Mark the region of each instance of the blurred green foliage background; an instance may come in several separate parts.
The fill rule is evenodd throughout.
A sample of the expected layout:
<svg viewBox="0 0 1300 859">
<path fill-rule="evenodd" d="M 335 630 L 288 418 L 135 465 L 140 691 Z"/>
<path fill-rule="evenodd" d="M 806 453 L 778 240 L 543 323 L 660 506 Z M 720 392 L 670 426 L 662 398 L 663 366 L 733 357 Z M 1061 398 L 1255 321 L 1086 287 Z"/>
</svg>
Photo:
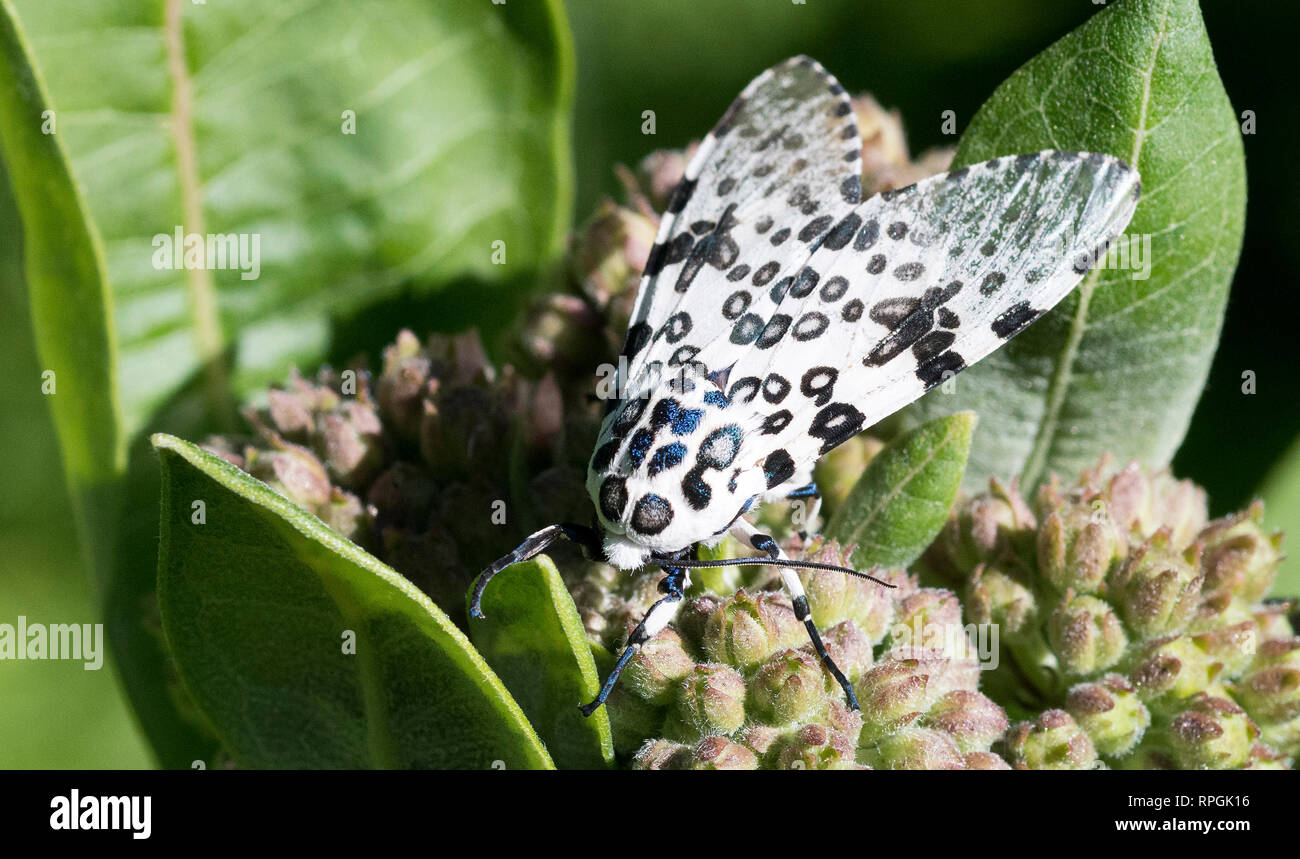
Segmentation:
<svg viewBox="0 0 1300 859">
<path fill-rule="evenodd" d="M 817 57 L 853 92 L 869 90 L 886 106 L 901 109 L 913 151 L 957 141 L 941 132 L 942 112 L 955 111 L 959 133 L 994 87 L 1022 63 L 1100 8 L 1091 0 L 925 0 L 809 0 L 803 4 L 779 0 L 568 0 L 578 66 L 573 142 L 576 185 L 575 219 L 581 221 L 603 195 L 619 192 L 612 164 L 634 164 L 652 149 L 682 146 L 708 129 L 743 85 L 760 70 L 795 53 Z M 1253 110 L 1258 131 L 1245 137 L 1249 190 L 1246 241 L 1228 309 L 1224 338 L 1189 436 L 1175 462 L 1176 471 L 1207 486 L 1215 514 L 1233 510 L 1249 500 L 1300 430 L 1300 377 L 1291 370 L 1298 346 L 1287 317 L 1299 282 L 1300 175 L 1290 157 L 1300 129 L 1289 50 L 1296 24 L 1290 5 L 1256 0 L 1204 0 L 1202 6 L 1224 84 L 1238 112 Z M 0 620 L 12 623 L 17 614 L 64 619 L 93 617 L 97 602 L 82 571 L 47 406 L 32 381 L 40 377 L 28 326 L 16 255 L 0 253 L 1 362 L 0 486 L 45 486 L 40 493 L 0 492 Z M 0 767 L 140 767 L 154 765 L 111 669 L 87 672 L 77 662 L 6 663 L 0 666 Z M 352 323 L 375 328 L 359 340 L 383 343 L 404 323 L 411 307 L 392 303 Z M 476 317 L 472 301 L 419 309 L 418 317 L 450 327 L 475 318 L 500 320 L 500 311 Z M 12 197 L 0 163 L 0 242 L 18 234 Z M 657 135 L 641 133 L 643 110 L 656 111 Z M 1242 395 L 1242 372 L 1257 373 L 1258 394 Z M 1270 515 L 1272 525 L 1296 524 Z"/>
</svg>

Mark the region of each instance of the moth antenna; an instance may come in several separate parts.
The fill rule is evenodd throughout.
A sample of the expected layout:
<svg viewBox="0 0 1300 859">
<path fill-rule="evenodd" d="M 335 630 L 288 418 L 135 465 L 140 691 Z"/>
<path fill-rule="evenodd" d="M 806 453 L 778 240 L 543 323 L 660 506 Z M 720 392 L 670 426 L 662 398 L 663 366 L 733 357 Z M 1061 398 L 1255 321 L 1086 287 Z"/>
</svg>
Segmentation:
<svg viewBox="0 0 1300 859">
<path fill-rule="evenodd" d="M 778 558 L 752 557 L 718 560 L 677 559 L 652 554 L 648 559 L 651 563 L 686 568 L 711 568 L 742 565 L 767 565 L 777 567 L 833 571 L 864 579 L 892 589 L 897 586 L 866 573 L 847 567 L 817 562 Z"/>
</svg>

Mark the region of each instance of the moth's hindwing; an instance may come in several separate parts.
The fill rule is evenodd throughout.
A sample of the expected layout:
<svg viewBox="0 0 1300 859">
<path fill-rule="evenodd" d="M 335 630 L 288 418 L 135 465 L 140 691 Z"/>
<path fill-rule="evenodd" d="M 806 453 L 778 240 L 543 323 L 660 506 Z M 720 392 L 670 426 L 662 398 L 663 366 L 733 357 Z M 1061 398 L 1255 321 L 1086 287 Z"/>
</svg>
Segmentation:
<svg viewBox="0 0 1300 859">
<path fill-rule="evenodd" d="M 706 348 L 698 357 L 712 367 L 732 358 L 736 340 L 746 345 L 728 374 L 728 393 L 734 408 L 749 407 L 756 436 L 783 460 L 806 464 L 988 354 L 1054 306 L 1081 280 L 1098 254 L 1126 228 L 1136 206 L 1139 188 L 1137 173 L 1112 156 L 1050 151 L 997 159 L 928 178 L 912 186 L 874 196 L 836 223 L 797 271 L 790 285 L 769 288 L 774 306 L 757 334 L 735 322 L 721 345 Z"/>
</svg>

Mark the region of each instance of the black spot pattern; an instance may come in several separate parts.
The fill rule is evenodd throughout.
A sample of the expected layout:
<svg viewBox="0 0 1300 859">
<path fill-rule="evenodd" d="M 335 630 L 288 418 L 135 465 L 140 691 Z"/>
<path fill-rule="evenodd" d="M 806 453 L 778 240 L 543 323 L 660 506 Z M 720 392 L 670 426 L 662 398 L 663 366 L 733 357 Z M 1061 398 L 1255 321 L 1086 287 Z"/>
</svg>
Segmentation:
<svg viewBox="0 0 1300 859">
<path fill-rule="evenodd" d="M 1027 301 L 1020 301 L 994 319 L 991 328 L 995 335 L 1002 339 L 1008 339 L 1033 322 L 1041 315 L 1043 311 L 1032 308 Z"/>
<path fill-rule="evenodd" d="M 1006 282 L 1006 275 L 1000 272 L 991 272 L 984 277 L 980 285 L 980 293 L 986 296 L 994 294 Z"/>
<path fill-rule="evenodd" d="M 773 315 L 765 326 L 755 342 L 758 349 L 769 349 L 783 338 L 792 321 L 792 316 L 778 313 Z"/>
<path fill-rule="evenodd" d="M 810 242 L 818 237 L 829 228 L 833 220 L 832 215 L 822 215 L 807 223 L 801 230 L 797 238 L 805 243 Z"/>
<path fill-rule="evenodd" d="M 756 286 L 764 286 L 771 281 L 774 276 L 778 273 L 780 266 L 777 261 L 770 261 L 756 270 L 752 279 L 752 283 Z"/>
<path fill-rule="evenodd" d="M 780 404 L 790 392 L 791 384 L 786 378 L 776 373 L 772 373 L 765 378 L 762 388 L 762 394 L 765 401 L 773 405 Z"/>
<path fill-rule="evenodd" d="M 864 305 L 862 301 L 858 299 L 852 299 L 844 305 L 841 311 L 841 318 L 846 322 L 857 322 L 861 317 L 864 310 Z"/>
<path fill-rule="evenodd" d="M 762 382 L 759 378 L 751 376 L 742 378 L 733 384 L 727 394 L 729 400 L 733 402 L 738 401 L 742 404 L 749 404 L 758 394 Z"/>
<path fill-rule="evenodd" d="M 765 435 L 769 435 L 778 433 L 785 429 L 793 420 L 793 414 L 788 410 L 782 409 L 766 417 L 761 426 L 761 432 Z"/>
<path fill-rule="evenodd" d="M 854 249 L 859 252 L 864 251 L 875 245 L 879 237 L 879 222 L 874 218 L 869 220 L 862 226 L 854 240 Z"/>
<path fill-rule="evenodd" d="M 751 296 L 746 290 L 738 290 L 730 295 L 723 303 L 722 314 L 727 320 L 734 320 L 747 310 L 751 301 Z"/>
<path fill-rule="evenodd" d="M 887 230 L 887 234 L 891 239 L 900 240 L 904 238 L 907 234 L 908 229 L 907 224 L 901 221 L 897 221 L 890 224 Z"/>
<path fill-rule="evenodd" d="M 655 535 L 666 529 L 673 519 L 673 510 L 667 499 L 652 493 L 648 493 L 640 498 L 635 505 L 631 518 L 631 526 L 637 532 L 644 535 Z"/>
<path fill-rule="evenodd" d="M 733 328 L 730 337 L 730 342 L 736 345 L 747 345 L 753 342 L 763 329 L 763 320 L 755 314 L 747 313 L 739 319 Z"/>
<path fill-rule="evenodd" d="M 802 299 L 810 295 L 815 288 L 819 280 L 819 273 L 805 265 L 798 274 L 789 290 L 789 296 Z"/>
<path fill-rule="evenodd" d="M 835 302 L 839 300 L 846 294 L 849 285 L 847 279 L 842 276 L 836 276 L 830 277 L 822 287 L 819 295 L 822 301 L 829 303 Z"/>
<path fill-rule="evenodd" d="M 887 265 L 887 260 L 885 256 L 881 254 L 876 254 L 871 257 L 866 267 L 866 271 L 870 274 L 877 275 L 884 271 Z"/>
<path fill-rule="evenodd" d="M 849 403 L 832 403 L 819 410 L 808 430 L 809 435 L 822 440 L 822 444 L 818 455 L 824 454 L 858 433 L 864 427 L 865 415 Z"/>
<path fill-rule="evenodd" d="M 732 267 L 727 275 L 727 279 L 732 282 L 737 282 L 747 277 L 750 271 L 750 267 L 745 264 L 741 264 Z"/>
<path fill-rule="evenodd" d="M 897 266 L 893 273 L 896 278 L 903 281 L 912 281 L 918 279 L 924 272 L 924 265 L 919 262 L 911 262 Z"/>
<path fill-rule="evenodd" d="M 626 487 L 626 482 L 622 477 L 608 476 L 601 484 L 598 492 L 600 511 L 607 521 L 615 522 L 619 521 L 628 503 L 628 493 Z"/>
<path fill-rule="evenodd" d="M 824 314 L 817 311 L 811 311 L 802 315 L 793 328 L 792 335 L 797 341 L 804 342 L 815 339 L 823 334 L 829 326 L 829 318 Z"/>
<path fill-rule="evenodd" d="M 833 389 L 838 377 L 838 370 L 829 366 L 819 366 L 806 371 L 800 382 L 800 391 L 803 395 L 812 399 L 817 406 L 823 406 L 828 403 L 833 393 Z"/>
<path fill-rule="evenodd" d="M 783 483 L 795 474 L 795 465 L 792 456 L 784 449 L 779 449 L 769 454 L 765 459 L 763 465 L 767 488 L 771 489 Z"/>
<path fill-rule="evenodd" d="M 778 246 L 780 245 L 789 238 L 791 231 L 789 228 L 783 228 L 772 234 L 769 242 L 774 246 Z"/>
</svg>

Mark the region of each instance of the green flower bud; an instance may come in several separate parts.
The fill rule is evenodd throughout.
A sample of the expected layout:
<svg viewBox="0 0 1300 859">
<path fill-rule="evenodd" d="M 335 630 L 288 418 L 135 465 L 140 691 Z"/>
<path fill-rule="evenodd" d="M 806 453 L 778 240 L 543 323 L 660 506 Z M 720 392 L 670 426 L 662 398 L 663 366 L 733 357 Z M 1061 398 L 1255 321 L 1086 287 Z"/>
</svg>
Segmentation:
<svg viewBox="0 0 1300 859">
<path fill-rule="evenodd" d="M 819 629 L 825 629 L 850 619 L 873 645 L 882 640 L 894 620 L 895 608 L 895 592 L 869 581 L 832 571 L 812 570 L 799 573 L 808 596 L 813 618 Z M 822 543 L 803 555 L 807 560 L 840 566 L 850 565 L 849 552 L 842 551 L 833 543 Z M 890 574 L 877 571 L 872 574 L 889 582 Z"/>
<path fill-rule="evenodd" d="M 862 758 L 865 763 L 875 769 L 922 770 L 952 770 L 965 768 L 965 761 L 959 746 L 949 734 L 939 729 L 916 726 L 909 726 L 899 731 L 886 736 L 873 746 L 862 749 Z"/>
<path fill-rule="evenodd" d="M 1205 651 L 1208 657 L 1222 665 L 1222 676 L 1227 677 L 1237 677 L 1250 665 L 1256 653 L 1260 637 L 1257 624 L 1249 619 L 1238 623 L 1216 629 L 1194 636 L 1195 643 Z"/>
<path fill-rule="evenodd" d="M 1180 767 L 1188 769 L 1230 769 L 1242 767 L 1249 761 L 1251 750 L 1258 732 L 1242 708 L 1227 699 L 1202 695 L 1194 696 L 1187 709 L 1175 716 L 1171 722 L 1168 733 L 1174 758 Z"/>
<path fill-rule="evenodd" d="M 403 330 L 398 335 L 396 342 L 385 349 L 383 367 L 377 386 L 377 397 L 380 408 L 389 430 L 408 441 L 417 437 L 424 414 L 423 397 L 432 372 L 432 361 L 422 348 L 419 340 L 410 330 Z"/>
<path fill-rule="evenodd" d="M 752 702 L 759 713 L 771 723 L 781 725 L 805 721 L 823 706 L 827 699 L 827 675 L 818 657 L 804 650 L 786 649 L 775 654 L 758 669 L 751 682 Z"/>
<path fill-rule="evenodd" d="M 964 503 L 957 505 L 936 542 L 936 548 L 956 570 L 968 570 L 981 563 L 996 563 L 1005 552 L 1028 541 L 1036 528 L 1035 517 L 1019 492 L 1017 480 L 1013 480 L 1009 487 L 994 479 L 990 479 L 990 491 L 973 497 Z"/>
<path fill-rule="evenodd" d="M 901 650 L 908 655 L 920 655 L 924 653 L 939 653 L 952 657 L 964 656 L 964 628 L 961 616 L 961 605 L 955 594 L 947 590 L 932 588 L 923 588 L 898 600 L 894 624 L 890 627 L 889 644 L 890 650 Z"/>
<path fill-rule="evenodd" d="M 336 532 L 348 539 L 363 545 L 369 541 L 369 530 L 373 520 L 373 509 L 366 506 L 354 495 L 335 487 L 331 491 L 330 500 L 317 511 L 317 516 Z"/>
<path fill-rule="evenodd" d="M 1046 579 L 1061 591 L 1072 589 L 1079 593 L 1092 593 L 1098 590 L 1108 575 L 1124 558 L 1127 552 L 1127 544 L 1122 540 L 1102 498 L 1095 497 L 1086 500 L 1073 498 L 1057 502 L 1057 506 L 1049 512 L 1038 530 L 1037 553 L 1039 567 Z"/>
<path fill-rule="evenodd" d="M 1236 686 L 1238 700 L 1254 718 L 1263 724 L 1271 725 L 1290 721 L 1300 716 L 1300 637 L 1268 640 L 1261 645 L 1248 672 Z"/>
<path fill-rule="evenodd" d="M 330 483 L 325 468 L 312 452 L 304 447 L 281 440 L 276 436 L 272 440 L 275 449 L 262 451 L 251 451 L 247 461 L 250 474 L 268 484 L 272 489 L 313 513 L 322 505 L 330 501 Z"/>
<path fill-rule="evenodd" d="M 694 762 L 694 751 L 690 746 L 662 739 L 648 740 L 636 753 L 633 760 L 633 768 L 644 770 L 672 770 L 691 769 Z"/>
<path fill-rule="evenodd" d="M 980 565 L 976 567 L 967 587 L 966 601 L 969 620 L 977 624 L 997 624 L 1001 638 L 1004 642 L 1011 642 L 1036 632 L 1038 624 L 1038 612 L 1036 599 L 1032 591 L 1016 578 L 1002 569 Z"/>
<path fill-rule="evenodd" d="M 1012 767 L 1001 757 L 991 752 L 973 752 L 964 756 L 965 768 L 969 770 L 1008 770 Z"/>
<path fill-rule="evenodd" d="M 1127 645 L 1127 637 L 1120 622 L 1108 603 L 1093 596 L 1076 596 L 1068 590 L 1064 599 L 1049 618 L 1048 635 L 1050 643 L 1066 673 L 1075 676 L 1084 676 L 1097 673 L 1114 665 L 1122 656 Z"/>
<path fill-rule="evenodd" d="M 1206 548 L 1201 558 L 1201 568 L 1205 576 L 1205 589 L 1210 591 L 1229 590 L 1248 602 L 1258 601 L 1271 589 L 1282 558 L 1281 546 L 1282 536 L 1280 532 L 1268 536 L 1259 525 L 1263 515 L 1263 504 L 1255 501 L 1246 512 L 1211 522 L 1199 535 Z"/>
<path fill-rule="evenodd" d="M 928 676 L 921 672 L 917 660 L 891 660 L 879 664 L 867 671 L 856 688 L 862 709 L 863 725 L 860 742 L 873 743 L 909 724 L 920 719 L 930 707 L 933 698 L 928 691 Z"/>
<path fill-rule="evenodd" d="M 704 736 L 733 733 L 745 723 L 745 678 L 735 669 L 725 665 L 707 663 L 697 665 L 681 684 L 677 702 L 677 711 L 688 736 Z"/>
<path fill-rule="evenodd" d="M 1098 753 L 1110 757 L 1125 756 L 1140 742 L 1151 721 L 1150 713 L 1138 697 L 1134 686 L 1123 676 L 1111 673 L 1094 682 L 1079 684 L 1071 688 L 1067 696 L 1066 709 L 1092 740 Z"/>
<path fill-rule="evenodd" d="M 1065 710 L 1045 710 L 1034 722 L 1023 722 L 1012 727 L 1007 737 L 1007 750 L 1012 766 L 1018 769 L 1094 769 L 1098 763 L 1096 750 L 1090 737 Z"/>
<path fill-rule="evenodd" d="M 810 724 L 799 729 L 781 749 L 777 759 L 778 769 L 847 769 L 856 768 L 856 746 L 854 737 L 846 733 L 834 730 L 823 724 Z"/>
<path fill-rule="evenodd" d="M 1175 480 L 1167 470 L 1151 475 L 1135 462 L 1111 478 L 1106 492 L 1112 517 L 1124 533 L 1135 533 L 1142 539 L 1148 538 L 1161 528 L 1169 529 L 1172 546 L 1183 547 L 1193 540 L 1208 518 L 1205 491 L 1190 481 Z"/>
<path fill-rule="evenodd" d="M 377 476 L 384 464 L 383 430 L 377 414 L 369 404 L 350 399 L 334 411 L 317 415 L 317 448 L 330 472 L 342 486 L 354 489 L 366 486 Z"/>
<path fill-rule="evenodd" d="M 720 604 L 707 620 L 702 639 L 703 649 L 710 659 L 737 667 L 746 673 L 762 663 L 780 649 L 800 645 L 806 633 L 802 624 L 797 621 L 787 598 L 775 593 L 762 593 L 752 598 L 743 588 Z"/>
<path fill-rule="evenodd" d="M 645 643 L 628 664 L 622 676 L 622 683 L 640 698 L 658 705 L 666 705 L 674 698 L 683 681 L 696 670 L 696 664 L 683 647 L 681 638 L 677 631 L 667 627 Z"/>
<path fill-rule="evenodd" d="M 967 690 L 954 690 L 941 697 L 919 723 L 925 726 L 936 728 L 948 734 L 963 754 L 978 751 L 987 751 L 994 742 L 1002 737 L 1008 726 L 1006 714 L 997 704 L 983 694 Z"/>
<path fill-rule="evenodd" d="M 747 770 L 758 769 L 758 759 L 754 752 L 744 746 L 732 742 L 721 735 L 703 738 L 694 748 L 692 769 L 701 770 Z"/>
<path fill-rule="evenodd" d="M 872 644 L 852 621 L 845 621 L 830 627 L 822 627 L 821 634 L 824 644 L 832 659 L 852 682 L 858 680 L 865 671 L 871 668 L 874 659 Z"/>
<path fill-rule="evenodd" d="M 1119 606 L 1129 627 L 1145 639 L 1181 632 L 1191 620 L 1200 600 L 1203 577 L 1198 568 L 1199 546 L 1194 545 L 1180 552 L 1171 547 L 1168 529 L 1161 529 L 1149 540 L 1134 551 L 1112 578 L 1113 598 Z"/>
<path fill-rule="evenodd" d="M 1141 649 L 1129 676 L 1144 703 L 1156 713 L 1168 714 L 1180 709 L 1184 700 L 1197 693 L 1211 689 L 1221 670 L 1221 665 L 1210 658 L 1203 648 L 1196 643 L 1192 637 L 1184 635 L 1154 640 Z"/>
<path fill-rule="evenodd" d="M 268 393 L 268 412 L 271 422 L 275 429 L 282 437 L 299 443 L 307 441 L 315 425 L 315 421 L 312 409 L 312 397 L 301 392 L 276 389 L 270 389 Z"/>
</svg>

